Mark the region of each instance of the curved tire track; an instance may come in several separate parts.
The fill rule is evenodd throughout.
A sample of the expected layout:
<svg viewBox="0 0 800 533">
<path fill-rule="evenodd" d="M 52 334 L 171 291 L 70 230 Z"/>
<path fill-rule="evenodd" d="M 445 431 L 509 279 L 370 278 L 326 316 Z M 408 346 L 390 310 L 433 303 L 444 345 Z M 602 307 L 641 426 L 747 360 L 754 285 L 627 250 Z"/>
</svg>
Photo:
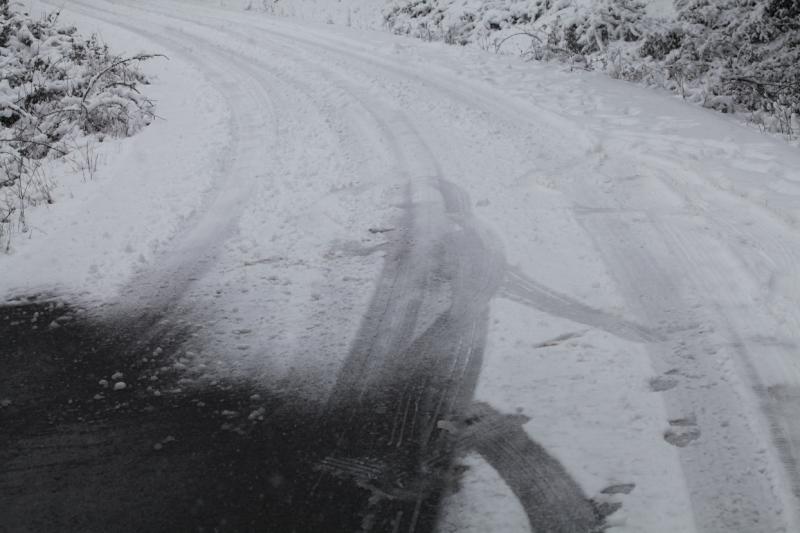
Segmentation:
<svg viewBox="0 0 800 533">
<path fill-rule="evenodd" d="M 226 530 L 332 531 L 431 531 L 435 527 L 440 499 L 451 481 L 451 462 L 458 450 L 458 438 L 442 428 L 440 423 L 467 418 L 482 360 L 490 300 L 504 282 L 505 261 L 495 239 L 472 216 L 468 194 L 443 176 L 434 153 L 403 114 L 370 101 L 368 107 L 385 131 L 409 183 L 403 231 L 387 261 L 359 336 L 322 411 L 295 405 L 290 399 L 275 400 L 265 425 L 220 444 L 211 455 L 221 463 L 206 472 L 216 475 L 230 467 L 227 484 L 245 467 L 253 468 L 244 503 L 271 496 L 249 510 L 228 498 L 242 496 L 235 491 L 213 499 L 218 507 L 198 511 L 192 518 L 132 516 L 115 503 L 113 508 L 126 523 L 118 530 L 162 530 L 194 524 Z M 476 446 L 491 463 L 507 473 L 508 482 L 528 508 L 531 525 L 538 530 L 558 532 L 589 531 L 600 521 L 577 485 L 561 466 L 518 432 L 515 437 L 481 441 Z M 140 304 L 179 319 L 170 308 L 203 269 L 212 267 L 218 248 L 235 225 L 237 206 L 246 200 L 252 176 L 247 157 L 259 142 L 241 142 L 225 171 L 244 180 L 221 192 L 198 223 L 200 228 L 184 234 L 166 268 L 156 272 L 152 293 L 143 293 Z M 77 3 L 95 9 L 89 14 L 168 46 L 202 49 L 217 78 L 234 78 L 240 107 L 233 110 L 240 128 L 245 123 L 253 140 L 267 121 L 265 116 L 251 114 L 252 109 L 271 104 L 269 89 L 275 76 L 264 76 L 264 64 L 253 65 L 195 36 L 163 36 L 125 21 L 109 10 L 105 16 L 93 4 Z M 138 423 L 147 429 L 148 409 L 135 398 L 131 416 L 105 412 L 99 425 L 80 426 L 85 415 L 99 416 L 92 406 L 77 410 L 56 429 L 41 435 L 27 435 L 36 446 L 52 446 L 66 434 L 97 434 L 124 424 L 126 436 L 135 435 Z M 68 499 L 53 503 L 53 517 L 29 526 L 29 530 L 102 530 L 108 525 L 102 514 L 104 501 L 101 493 L 93 514 L 70 523 L 60 522 Z M 135 336 L 154 339 L 150 324 L 134 323 L 115 331 L 103 327 L 103 334 L 113 337 L 103 357 L 134 356 Z M 34 461 L 45 472 L 44 487 L 73 467 L 63 449 L 44 460 L 41 452 Z M 149 486 L 147 479 L 140 484 L 133 480 L 125 487 L 135 504 L 154 507 L 154 494 L 136 500 L 136 490 L 176 490 L 171 484 Z M 513 453 L 528 456 L 521 473 L 511 474 L 503 465 L 504 447 L 520 445 Z M 209 414 L 196 428 L 171 420 L 179 430 L 209 429 L 228 409 Z M 76 357 L 88 341 L 75 337 L 59 350 Z M 149 461 L 139 449 L 133 454 L 118 439 L 114 444 L 123 450 L 122 461 Z M 84 450 L 69 478 L 81 482 L 81 465 L 96 469 Z M 23 348 L 28 341 L 13 324 L 10 333 Z M 13 474 L 1 482 L 20 491 L 20 478 Z M 174 513 L 186 512 L 187 502 L 177 498 Z M 95 490 L 105 486 L 96 479 L 83 479 Z M 116 464 L 117 473 L 126 475 L 125 465 Z M 16 436 L 11 448 L 26 444 Z M 54 371 L 60 381 L 72 376 Z M 202 437 L 191 441 L 202 447 Z"/>
</svg>

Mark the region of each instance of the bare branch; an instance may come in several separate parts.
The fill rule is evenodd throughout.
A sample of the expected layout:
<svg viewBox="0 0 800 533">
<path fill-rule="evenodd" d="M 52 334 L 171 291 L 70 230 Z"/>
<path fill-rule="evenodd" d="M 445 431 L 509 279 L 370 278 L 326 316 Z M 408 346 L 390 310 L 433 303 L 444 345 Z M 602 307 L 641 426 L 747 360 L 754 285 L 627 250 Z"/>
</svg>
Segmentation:
<svg viewBox="0 0 800 533">
<path fill-rule="evenodd" d="M 499 53 L 500 50 L 503 44 L 509 40 L 514 37 L 521 36 L 526 36 L 536 41 L 541 44 L 544 44 L 540 37 L 530 32 L 526 31 L 522 31 L 507 36 L 495 44 L 495 53 Z"/>
<path fill-rule="evenodd" d="M 58 152 L 63 155 L 67 155 L 68 152 L 55 147 L 54 145 L 47 143 L 35 141 L 29 139 L 15 138 L 10 139 L 0 139 L 0 142 L 7 143 L 13 143 L 15 142 L 29 144 L 46 147 L 51 150 Z"/>
<path fill-rule="evenodd" d="M 119 60 L 113 63 L 109 66 L 95 75 L 88 85 L 82 97 L 81 104 L 84 104 L 94 86 L 100 78 L 102 78 L 107 73 L 120 66 L 131 62 L 142 61 L 158 57 L 169 59 L 166 55 L 160 54 L 141 54 L 128 58 Z"/>
</svg>

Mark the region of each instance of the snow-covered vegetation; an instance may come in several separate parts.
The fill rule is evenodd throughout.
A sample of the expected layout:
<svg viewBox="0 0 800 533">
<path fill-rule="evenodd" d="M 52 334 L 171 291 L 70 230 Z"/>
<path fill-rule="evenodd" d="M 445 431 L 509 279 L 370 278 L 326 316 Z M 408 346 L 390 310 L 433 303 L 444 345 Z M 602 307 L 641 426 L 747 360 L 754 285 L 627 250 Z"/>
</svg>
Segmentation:
<svg viewBox="0 0 800 533">
<path fill-rule="evenodd" d="M 460 45 L 473 44 L 498 52 L 515 50 L 532 59 L 560 59 L 583 68 L 604 70 L 614 77 L 667 88 L 694 102 L 725 112 L 740 112 L 767 130 L 795 137 L 800 131 L 800 0 L 677 0 L 671 9 L 654 9 L 651 4 L 640 0 L 391 0 L 384 12 L 385 23 L 393 32 Z"/>
<path fill-rule="evenodd" d="M 9 248 L 12 229 L 27 231 L 25 208 L 44 202 L 52 203 L 51 182 L 47 177 L 46 161 L 66 156 L 89 178 L 97 162 L 90 145 L 108 136 L 129 136 L 148 124 L 154 117 L 154 103 L 139 92 L 139 86 L 148 82 L 136 65 L 153 56 L 143 54 L 127 57 L 115 56 L 97 35 L 81 36 L 74 27 L 59 23 L 57 12 L 36 19 L 25 12 L 21 6 L 7 0 L 0 0 L 0 244 L 5 251 Z"/>
<path fill-rule="evenodd" d="M 334 24 L 358 28 L 375 29 L 380 28 L 382 20 L 381 13 L 382 9 L 381 0 L 343 0 L 329 1 L 307 0 L 223 0 L 227 2 L 239 3 L 245 10 L 264 11 L 273 15 L 299 18 L 327 24 Z"/>
</svg>

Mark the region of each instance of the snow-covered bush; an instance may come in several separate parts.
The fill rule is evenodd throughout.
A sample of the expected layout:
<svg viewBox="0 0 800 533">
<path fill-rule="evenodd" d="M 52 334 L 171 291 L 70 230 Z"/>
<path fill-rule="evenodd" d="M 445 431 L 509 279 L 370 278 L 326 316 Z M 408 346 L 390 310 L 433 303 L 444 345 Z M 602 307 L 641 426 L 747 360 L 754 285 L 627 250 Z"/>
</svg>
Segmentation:
<svg viewBox="0 0 800 533">
<path fill-rule="evenodd" d="M 530 9 L 530 0 L 489 0 L 485 1 L 465 0 L 390 0 L 384 11 L 384 22 L 394 33 L 410 35 L 430 40 L 443 40 L 450 43 L 463 45 L 478 41 L 495 32 L 527 26 L 534 19 Z"/>
<path fill-rule="evenodd" d="M 334 24 L 367 29 L 380 29 L 382 8 L 386 0 L 224 0 L 228 6 L 240 6 L 247 11 L 265 12 L 273 16 L 297 18 L 320 23 Z M 196 2 L 204 2 L 210 4 L 219 4 L 220 0 L 192 0 Z"/>
<path fill-rule="evenodd" d="M 138 87 L 148 82 L 137 67 L 137 63 L 152 56 L 142 55 L 125 58 L 113 55 L 95 34 L 85 39 L 74 28 L 59 23 L 57 12 L 35 20 L 18 6 L 6 0 L 0 0 L 0 232 L 7 234 L 14 214 L 18 217 L 20 227 L 25 230 L 24 215 L 26 205 L 52 200 L 47 182 L 41 176 L 41 165 L 46 159 L 66 155 L 81 137 L 129 136 L 149 123 L 154 116 L 153 103 L 139 92 Z"/>
<path fill-rule="evenodd" d="M 562 51 L 571 54 L 587 54 L 605 50 L 611 41 L 637 41 L 645 31 L 642 22 L 645 15 L 645 3 L 640 0 L 601 0 L 594 2 L 583 0 L 493 0 L 486 1 L 466 0 L 391 0 L 385 10 L 385 22 L 395 33 L 448 41 L 459 44 L 484 41 L 490 37 L 496 42 L 515 32 L 521 31 L 537 36 L 532 43 L 551 52 Z"/>
<path fill-rule="evenodd" d="M 645 4 L 639 0 L 601 0 L 595 4 L 575 30 L 578 35 L 577 41 L 581 46 L 581 53 L 590 53 L 606 50 L 610 42 L 621 41 L 630 42 L 639 40 L 644 32 L 642 24 L 645 14 Z"/>
<path fill-rule="evenodd" d="M 642 57 L 650 57 L 657 60 L 663 60 L 672 52 L 681 48 L 683 43 L 684 33 L 680 27 L 675 27 L 663 32 L 657 32 L 651 33 L 645 36 L 641 45 L 639 52 Z"/>
<path fill-rule="evenodd" d="M 665 58 L 665 66 L 675 71 L 685 71 L 696 87 L 692 96 L 707 106 L 727 111 L 739 110 L 749 113 L 753 119 L 769 129 L 790 135 L 797 134 L 793 127 L 793 118 L 800 114 L 800 0 L 685 0 L 679 4 L 678 22 L 685 30 L 679 52 Z"/>
<path fill-rule="evenodd" d="M 676 0 L 672 21 L 648 16 L 648 2 L 638 0 L 389 0 L 384 13 L 385 24 L 396 33 L 460 44 L 472 43 L 497 51 L 517 50 L 525 56 L 537 60 L 558 59 L 605 71 L 613 77 L 667 88 L 699 104 L 725 112 L 742 112 L 766 129 L 796 136 L 800 115 L 800 0 Z"/>
</svg>

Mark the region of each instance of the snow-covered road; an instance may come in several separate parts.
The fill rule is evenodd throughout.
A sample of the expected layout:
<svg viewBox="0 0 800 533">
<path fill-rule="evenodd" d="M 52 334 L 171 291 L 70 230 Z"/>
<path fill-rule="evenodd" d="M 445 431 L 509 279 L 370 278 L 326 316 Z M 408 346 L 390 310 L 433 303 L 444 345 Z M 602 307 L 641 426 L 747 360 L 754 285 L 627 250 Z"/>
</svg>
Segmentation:
<svg viewBox="0 0 800 533">
<path fill-rule="evenodd" d="M 1 258 L 0 297 L 45 292 L 91 309 L 94 315 L 119 324 L 153 310 L 185 334 L 168 363 L 186 391 L 207 390 L 225 382 L 244 382 L 279 399 L 281 415 L 257 414 L 249 421 L 267 426 L 300 411 L 319 423 L 318 434 L 334 440 L 311 453 L 323 496 L 303 496 L 303 509 L 341 509 L 302 518 L 309 531 L 337 517 L 366 531 L 415 530 L 461 531 L 582 531 L 592 527 L 580 498 L 623 506 L 608 517 L 609 532 L 797 532 L 800 482 L 800 291 L 800 155 L 785 143 L 665 95 L 586 73 L 371 32 L 285 20 L 189 2 L 78 0 L 63 6 L 63 15 L 86 31 L 98 29 L 116 49 L 165 53 L 171 61 L 151 66 L 160 121 L 123 146 L 110 144 L 96 183 L 74 183 L 57 208 L 30 214 L 35 233 L 11 256 Z M 149 368 L 122 392 L 141 400 L 158 391 Z M 329 499 L 341 487 L 373 495 L 368 501 Z M 456 484 L 447 474 L 451 460 L 468 465 Z M 550 487 L 536 488 L 536 474 L 555 480 Z M 502 470 L 505 463 L 519 466 L 522 475 Z"/>
</svg>

